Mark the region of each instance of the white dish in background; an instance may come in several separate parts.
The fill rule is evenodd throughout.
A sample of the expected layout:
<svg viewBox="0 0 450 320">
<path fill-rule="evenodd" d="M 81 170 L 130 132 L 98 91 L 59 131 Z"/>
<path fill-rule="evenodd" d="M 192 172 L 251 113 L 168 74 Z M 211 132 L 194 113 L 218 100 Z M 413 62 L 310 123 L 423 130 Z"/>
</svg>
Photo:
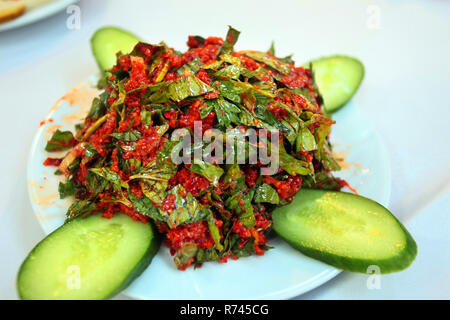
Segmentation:
<svg viewBox="0 0 450 320">
<path fill-rule="evenodd" d="M 340 271 L 330 266 L 307 257 L 292 248 L 279 238 L 268 241 L 274 248 L 261 257 L 254 256 L 223 264 L 213 263 L 206 263 L 199 269 L 190 268 L 184 272 L 177 270 L 167 247 L 163 245 L 147 270 L 122 293 L 137 299 L 282 299 L 291 298 L 315 288 L 337 275 Z M 28 190 L 33 209 L 41 225 L 47 234 L 63 224 L 66 211 L 72 200 L 66 199 L 60 200 L 58 196 L 58 183 L 61 176 L 54 175 L 55 167 L 43 167 L 43 161 L 49 156 L 56 157 L 55 153 L 50 154 L 44 151 L 45 143 L 56 129 L 73 130 L 76 123 L 80 121 L 88 111 L 92 99 L 98 92 L 94 87 L 97 78 L 93 77 L 74 88 L 56 103 L 47 118 L 53 121 L 43 124 L 36 135 L 30 153 L 28 165 Z M 377 133 L 372 129 L 369 122 L 352 101 L 332 116 L 337 123 L 333 127 L 331 136 L 335 153 L 345 156 L 344 168 L 339 174 L 363 195 L 375 200 L 387 207 L 390 194 L 391 179 L 389 162 L 387 152 Z"/>
<path fill-rule="evenodd" d="M 22 15 L 16 18 L 6 22 L 0 24 L 0 32 L 8 30 L 27 25 L 46 18 L 59 12 L 65 9 L 70 5 L 75 3 L 80 0 L 54 0 L 47 3 L 42 4 L 28 10 Z"/>
</svg>

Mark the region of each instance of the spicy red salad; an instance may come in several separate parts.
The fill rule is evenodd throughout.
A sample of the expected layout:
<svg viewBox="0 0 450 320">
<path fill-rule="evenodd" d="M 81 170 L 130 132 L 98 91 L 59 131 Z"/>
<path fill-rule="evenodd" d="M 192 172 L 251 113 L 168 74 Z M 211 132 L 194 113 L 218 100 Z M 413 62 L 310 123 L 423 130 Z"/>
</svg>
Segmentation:
<svg viewBox="0 0 450 320">
<path fill-rule="evenodd" d="M 340 190 L 347 182 L 333 176 L 332 172 L 340 169 L 332 153 L 328 135 L 334 122 L 322 111 L 322 100 L 309 68 L 297 67 L 290 56 L 282 58 L 276 57 L 273 45 L 268 52 L 233 50 L 240 33 L 231 26 L 225 38 L 189 36 L 187 43 L 188 49 L 185 53 L 174 50 L 163 43 L 156 45 L 139 42 L 129 54 L 118 53 L 116 63 L 99 82 L 102 92 L 93 102 L 90 110 L 83 122 L 76 126 L 74 132 L 57 130 L 46 145 L 46 151 L 68 151 L 63 158 L 49 157 L 44 164 L 57 167 L 56 173 L 67 178 L 59 184 L 60 198 L 74 197 L 74 201 L 67 212 L 67 219 L 99 213 L 107 219 L 120 212 L 129 216 L 138 223 L 154 223 L 164 238 L 178 268 L 184 270 L 191 265 L 198 266 L 207 261 L 224 262 L 255 254 L 262 255 L 269 249 L 268 240 L 272 224 L 271 213 L 276 207 L 288 204 L 301 188 Z M 253 129 L 279 133 L 277 140 L 277 170 L 271 175 L 261 174 L 270 164 L 259 161 L 224 161 L 199 159 L 177 163 L 173 161 L 174 149 L 179 147 L 180 139 L 174 139 L 174 132 L 181 129 L 204 138 L 213 129 L 223 133 L 230 131 L 245 133 Z M 212 141 L 201 140 L 192 147 L 204 151 Z M 244 148 L 252 143 L 244 140 Z M 224 145 L 226 141 L 214 140 Z M 255 149 L 263 147 L 256 143 Z M 200 124 L 200 132 L 195 126 Z"/>
</svg>

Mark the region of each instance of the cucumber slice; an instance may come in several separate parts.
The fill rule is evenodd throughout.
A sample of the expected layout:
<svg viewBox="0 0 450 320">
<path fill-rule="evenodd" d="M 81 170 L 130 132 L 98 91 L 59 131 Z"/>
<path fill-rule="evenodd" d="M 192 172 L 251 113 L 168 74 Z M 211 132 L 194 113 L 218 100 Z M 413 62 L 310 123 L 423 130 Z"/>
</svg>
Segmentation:
<svg viewBox="0 0 450 320">
<path fill-rule="evenodd" d="M 123 214 L 117 214 L 111 219 L 104 219 L 99 215 L 93 215 L 86 218 L 77 218 L 68 222 L 43 239 L 31 252 L 23 263 L 19 271 L 17 282 L 18 292 L 21 299 L 43 300 L 76 299 L 105 299 L 111 297 L 124 289 L 147 268 L 159 247 L 159 240 L 150 223 L 145 224 L 134 220 Z"/>
<path fill-rule="evenodd" d="M 124 54 L 130 53 L 134 47 L 140 40 L 138 37 L 122 29 L 114 27 L 104 27 L 97 30 L 91 38 L 91 46 L 93 54 L 102 72 L 110 69 L 116 64 L 116 53 L 120 51 Z"/>
<path fill-rule="evenodd" d="M 347 101 L 351 99 L 358 89 L 364 77 L 364 66 L 358 59 L 347 56 L 336 55 L 334 56 L 326 57 L 311 61 L 312 69 L 315 81 L 323 98 L 326 112 L 330 113 L 335 111 L 344 105 Z"/>
<path fill-rule="evenodd" d="M 366 273 L 369 266 L 374 265 L 379 267 L 381 273 L 388 273 L 404 269 L 411 264 L 417 253 L 417 245 L 411 236 L 401 223 L 383 206 L 372 200 L 349 193 L 321 190 L 301 189 L 291 204 L 276 209 L 273 213 L 273 228 L 278 234 L 294 247 L 306 255 L 347 271 Z"/>
</svg>

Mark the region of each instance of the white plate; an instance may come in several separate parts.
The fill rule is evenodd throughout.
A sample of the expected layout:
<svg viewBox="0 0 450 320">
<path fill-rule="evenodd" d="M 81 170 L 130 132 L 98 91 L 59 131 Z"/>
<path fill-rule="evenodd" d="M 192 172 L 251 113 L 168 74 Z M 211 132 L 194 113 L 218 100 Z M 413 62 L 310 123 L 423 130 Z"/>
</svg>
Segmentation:
<svg viewBox="0 0 450 320">
<path fill-rule="evenodd" d="M 280 239 L 273 239 L 268 243 L 275 247 L 262 257 L 256 256 L 241 259 L 224 264 L 206 263 L 198 269 L 189 268 L 186 272 L 177 271 L 167 248 L 163 246 L 146 271 L 129 287 L 123 292 L 128 296 L 140 299 L 281 299 L 290 298 L 306 292 L 322 284 L 337 275 L 340 271 L 332 267 L 303 255 L 289 246 Z M 43 228 L 47 234 L 61 225 L 71 200 L 59 200 L 58 195 L 58 184 L 60 177 L 53 174 L 55 167 L 45 167 L 42 163 L 49 156 L 53 156 L 44 151 L 46 142 L 57 128 L 72 130 L 75 123 L 79 122 L 88 111 L 91 101 L 98 93 L 94 86 L 95 76 L 73 89 L 56 103 L 47 117 L 54 121 L 43 124 L 34 139 L 28 163 L 28 189 L 33 209 Z M 373 199 L 387 206 L 390 193 L 391 182 L 389 161 L 385 147 L 364 116 L 357 108 L 353 102 L 349 104 L 335 114 L 334 118 L 337 122 L 332 131 L 332 138 L 337 154 L 345 156 L 346 162 L 340 174 L 344 178 L 363 195 Z"/>
<path fill-rule="evenodd" d="M 58 12 L 63 10 L 71 4 L 78 2 L 80 0 L 53 0 L 55 1 L 48 2 L 26 11 L 23 15 L 10 21 L 0 24 L 0 32 L 19 27 L 24 26 L 29 24 L 46 18 Z"/>
</svg>

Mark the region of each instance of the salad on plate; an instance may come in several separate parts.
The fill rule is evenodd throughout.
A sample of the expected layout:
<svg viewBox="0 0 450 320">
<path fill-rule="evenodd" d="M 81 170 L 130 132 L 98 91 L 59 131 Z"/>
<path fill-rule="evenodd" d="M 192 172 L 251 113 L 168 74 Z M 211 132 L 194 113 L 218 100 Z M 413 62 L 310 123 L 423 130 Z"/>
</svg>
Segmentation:
<svg viewBox="0 0 450 320">
<path fill-rule="evenodd" d="M 224 38 L 189 36 L 187 52 L 180 52 L 162 43 L 155 45 L 143 42 L 128 32 L 112 27 L 98 29 L 92 38 L 92 48 L 102 73 L 98 86 L 103 92 L 93 100 L 89 112 L 72 131 L 56 130 L 44 149 L 50 154 L 43 165 L 55 168 L 55 173 L 63 178 L 58 187 L 60 197 L 73 199 L 64 224 L 36 246 L 20 268 L 18 279 L 19 296 L 25 299 L 99 299 L 111 297 L 125 288 L 148 267 L 161 244 L 168 246 L 177 269 L 198 268 L 208 262 L 223 263 L 253 255 L 263 256 L 271 247 L 269 239 L 277 234 L 304 254 L 347 271 L 365 272 L 368 266 L 377 265 L 383 273 L 402 270 L 412 262 L 417 252 L 417 245 L 402 224 L 383 206 L 359 195 L 346 181 L 333 175 L 340 167 L 332 152 L 329 135 L 335 123 L 329 115 L 344 105 L 358 89 L 364 75 L 364 68 L 358 59 L 339 55 L 315 60 L 299 68 L 291 57 L 277 58 L 273 44 L 267 52 L 249 50 L 234 51 L 240 32 L 231 27 Z M 68 288 L 63 271 L 72 266 L 79 268 L 85 285 L 78 290 Z M 65 152 L 63 157 L 52 156 L 53 152 Z M 354 193 L 341 192 L 344 187 Z"/>
</svg>

